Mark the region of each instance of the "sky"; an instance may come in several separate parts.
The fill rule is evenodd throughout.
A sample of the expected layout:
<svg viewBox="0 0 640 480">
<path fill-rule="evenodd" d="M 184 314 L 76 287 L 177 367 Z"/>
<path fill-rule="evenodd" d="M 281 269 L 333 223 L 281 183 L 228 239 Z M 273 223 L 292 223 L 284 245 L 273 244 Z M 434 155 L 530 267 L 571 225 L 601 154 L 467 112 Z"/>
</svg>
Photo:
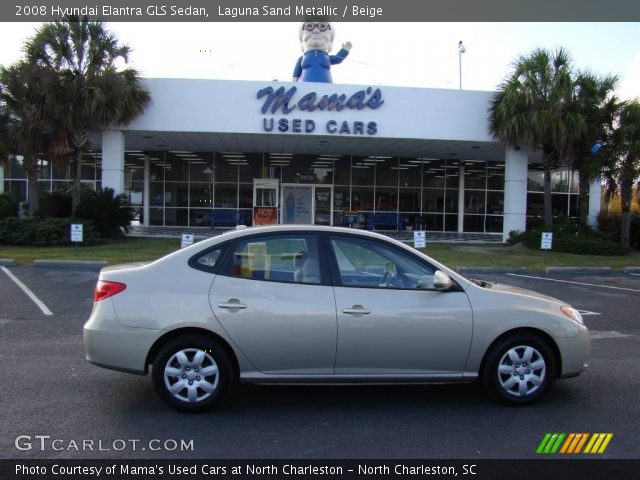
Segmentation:
<svg viewBox="0 0 640 480">
<path fill-rule="evenodd" d="M 615 74 L 619 79 L 617 94 L 626 99 L 640 97 L 640 23 L 398 23 L 361 22 L 335 24 L 336 38 L 333 51 L 337 51 L 343 42 L 351 41 L 353 45 L 350 56 L 341 64 L 332 68 L 334 83 L 452 89 L 460 88 L 460 59 L 462 70 L 462 90 L 494 90 L 509 73 L 514 60 L 538 47 L 554 49 L 563 46 L 570 52 L 576 68 L 600 74 Z M 108 28 L 115 33 L 120 41 L 133 49 L 129 63 L 146 78 L 191 78 L 270 81 L 274 80 L 289 81 L 296 61 L 301 52 L 298 40 L 299 23 L 218 23 L 140 23 L 108 23 Z M 0 65 L 8 65 L 21 58 L 24 41 L 32 35 L 38 23 L 0 23 Z M 461 39 L 467 51 L 460 57 L 457 44 Z"/>
</svg>

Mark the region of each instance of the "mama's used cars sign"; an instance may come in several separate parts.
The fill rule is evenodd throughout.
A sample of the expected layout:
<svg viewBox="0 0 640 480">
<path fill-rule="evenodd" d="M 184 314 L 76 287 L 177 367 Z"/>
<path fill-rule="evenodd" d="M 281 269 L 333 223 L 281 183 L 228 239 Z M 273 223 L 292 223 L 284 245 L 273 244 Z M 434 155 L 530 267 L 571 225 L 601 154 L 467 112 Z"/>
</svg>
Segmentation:
<svg viewBox="0 0 640 480">
<path fill-rule="evenodd" d="M 317 92 L 310 92 L 297 99 L 296 94 L 298 89 L 294 86 L 286 90 L 284 86 L 275 90 L 270 86 L 257 91 L 257 100 L 264 99 L 261 109 L 262 113 L 275 115 L 279 113 L 288 117 L 264 117 L 262 123 L 263 131 L 270 132 L 311 133 L 322 127 L 328 134 L 355 135 L 375 135 L 379 129 L 376 121 L 357 120 L 351 121 L 331 119 L 318 126 L 315 120 L 310 118 L 291 118 L 292 112 L 305 112 L 324 111 L 339 112 L 346 109 L 359 111 L 366 110 L 376 110 L 384 103 L 381 90 L 370 87 L 357 91 L 349 96 L 345 94 L 335 94 L 318 96 Z"/>
</svg>

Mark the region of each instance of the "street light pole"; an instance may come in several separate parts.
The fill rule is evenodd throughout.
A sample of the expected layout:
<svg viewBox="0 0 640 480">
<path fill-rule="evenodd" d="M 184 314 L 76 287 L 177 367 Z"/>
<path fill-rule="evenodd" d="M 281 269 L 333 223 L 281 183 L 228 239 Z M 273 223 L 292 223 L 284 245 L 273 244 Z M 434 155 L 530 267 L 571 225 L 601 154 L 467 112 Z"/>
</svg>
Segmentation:
<svg viewBox="0 0 640 480">
<path fill-rule="evenodd" d="M 461 91 L 462 87 L 462 66 L 461 62 L 462 54 L 466 52 L 466 49 L 462 41 L 459 41 L 458 49 L 459 51 L 459 88 Z"/>
</svg>

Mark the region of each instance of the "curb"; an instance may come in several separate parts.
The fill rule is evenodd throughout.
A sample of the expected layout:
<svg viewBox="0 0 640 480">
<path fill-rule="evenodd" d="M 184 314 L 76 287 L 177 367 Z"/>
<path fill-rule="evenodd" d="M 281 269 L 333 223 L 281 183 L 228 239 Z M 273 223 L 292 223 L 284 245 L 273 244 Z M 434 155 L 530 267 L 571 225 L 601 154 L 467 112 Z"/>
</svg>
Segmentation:
<svg viewBox="0 0 640 480">
<path fill-rule="evenodd" d="M 624 273 L 635 273 L 640 274 L 640 267 L 625 267 L 623 270 Z M 1 263 L 1 259 L 0 261 Z"/>
<path fill-rule="evenodd" d="M 107 265 L 107 262 L 103 260 L 99 261 L 70 260 L 39 260 L 37 259 L 33 261 L 33 267 L 56 268 L 61 268 L 85 270 L 94 270 L 99 269 Z"/>
<path fill-rule="evenodd" d="M 457 270 L 458 273 L 463 274 L 495 274 L 518 273 L 524 273 L 528 272 L 527 268 L 523 267 L 459 267 Z"/>
<path fill-rule="evenodd" d="M 612 267 L 546 267 L 545 272 L 548 273 L 556 273 L 579 274 L 595 274 L 608 273 L 612 272 Z"/>
<path fill-rule="evenodd" d="M 15 266 L 15 264 L 16 264 L 14 259 L 0 259 L 0 266 L 4 266 L 8 267 Z"/>
</svg>

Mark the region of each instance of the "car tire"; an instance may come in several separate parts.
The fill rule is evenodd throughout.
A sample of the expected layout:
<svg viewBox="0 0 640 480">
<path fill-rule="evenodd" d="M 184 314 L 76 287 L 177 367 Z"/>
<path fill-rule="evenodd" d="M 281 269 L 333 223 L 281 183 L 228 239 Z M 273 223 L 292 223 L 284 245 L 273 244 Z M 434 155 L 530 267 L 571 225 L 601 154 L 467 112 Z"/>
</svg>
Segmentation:
<svg viewBox="0 0 640 480">
<path fill-rule="evenodd" d="M 530 403 L 541 397 L 549 387 L 555 377 L 556 371 L 556 364 L 555 357 L 547 341 L 538 336 L 531 334 L 515 334 L 500 341 L 489 350 L 481 375 L 484 386 L 494 398 L 505 403 L 513 405 L 522 405 Z"/>
<path fill-rule="evenodd" d="M 172 339 L 162 346 L 155 357 L 152 370 L 152 378 L 154 386 L 161 399 L 169 406 L 182 412 L 197 413 L 208 410 L 220 403 L 223 398 L 230 392 L 233 381 L 233 370 L 231 361 L 224 347 L 214 340 L 206 337 L 193 334 L 179 336 Z"/>
</svg>

